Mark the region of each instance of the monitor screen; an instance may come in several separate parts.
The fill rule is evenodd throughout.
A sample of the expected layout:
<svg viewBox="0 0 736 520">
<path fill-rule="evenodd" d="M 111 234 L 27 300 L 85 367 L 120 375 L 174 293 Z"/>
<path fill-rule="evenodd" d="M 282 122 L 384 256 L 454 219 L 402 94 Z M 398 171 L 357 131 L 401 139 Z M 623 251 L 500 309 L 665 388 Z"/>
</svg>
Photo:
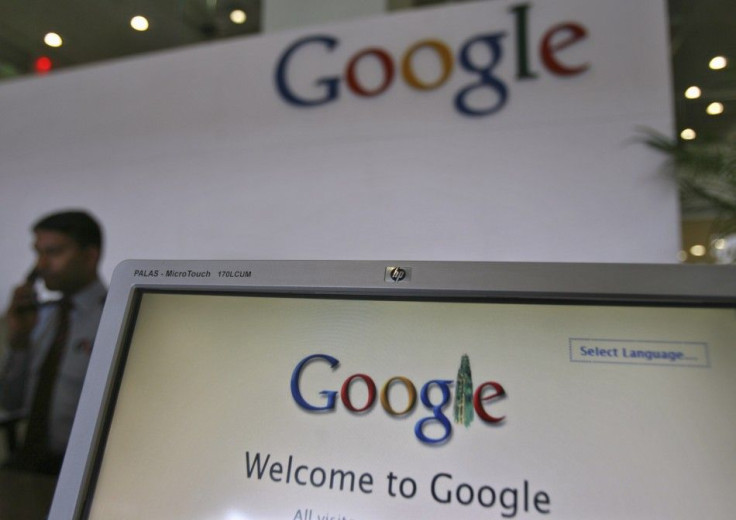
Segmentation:
<svg viewBox="0 0 736 520">
<path fill-rule="evenodd" d="M 125 301 L 118 309 L 106 308 L 101 329 L 115 328 L 115 339 L 98 338 L 94 356 L 70 447 L 51 518 L 126 519 L 253 519 L 526 518 L 730 518 L 736 504 L 736 409 L 731 401 L 736 392 L 736 287 L 703 290 L 698 282 L 685 288 L 654 290 L 656 274 L 668 268 L 641 267 L 651 276 L 636 289 L 621 287 L 635 281 L 625 268 L 524 265 L 416 264 L 397 273 L 378 263 L 358 263 L 356 282 L 346 283 L 352 264 L 295 263 L 273 267 L 269 263 L 240 266 L 241 280 L 222 280 L 207 263 L 182 270 L 187 279 L 176 279 L 174 268 L 125 265 L 127 289 L 118 294 L 114 280 L 110 298 Z M 715 273 L 722 283 L 734 281 L 732 269 Z M 130 273 L 161 270 L 152 281 Z M 373 269 L 375 280 L 366 281 L 367 268 Z"/>
</svg>

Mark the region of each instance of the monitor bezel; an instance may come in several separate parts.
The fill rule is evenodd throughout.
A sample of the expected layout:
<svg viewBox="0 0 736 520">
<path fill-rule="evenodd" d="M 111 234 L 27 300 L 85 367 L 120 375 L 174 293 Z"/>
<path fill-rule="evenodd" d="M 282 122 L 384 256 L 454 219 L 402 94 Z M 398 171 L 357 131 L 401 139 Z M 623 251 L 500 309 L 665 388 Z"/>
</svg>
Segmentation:
<svg viewBox="0 0 736 520">
<path fill-rule="evenodd" d="M 114 403 L 118 379 L 142 294 L 146 292 L 283 296 L 462 301 L 563 304 L 720 307 L 736 307 L 736 268 L 732 266 L 698 266 L 639 264 L 597 264 L 371 261 L 205 261 L 128 260 L 118 265 L 113 275 L 66 456 L 53 501 L 49 519 L 84 518 L 93 488 L 110 416 L 105 410 Z M 389 276 L 394 268 L 404 269 L 405 277 L 397 282 Z M 168 272 L 188 275 L 166 276 Z"/>
</svg>

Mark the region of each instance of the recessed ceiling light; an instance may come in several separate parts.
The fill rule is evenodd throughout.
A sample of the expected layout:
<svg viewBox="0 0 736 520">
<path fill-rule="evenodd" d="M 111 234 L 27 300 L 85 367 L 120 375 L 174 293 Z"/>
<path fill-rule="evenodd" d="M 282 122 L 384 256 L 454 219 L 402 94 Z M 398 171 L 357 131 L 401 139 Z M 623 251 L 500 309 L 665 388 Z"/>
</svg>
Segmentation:
<svg viewBox="0 0 736 520">
<path fill-rule="evenodd" d="M 138 15 L 133 17 L 130 21 L 130 25 L 134 30 L 139 31 L 146 31 L 149 27 L 149 23 L 147 19 L 143 16 Z"/>
<path fill-rule="evenodd" d="M 247 16 L 246 12 L 240 9 L 236 9 L 231 11 L 229 16 L 231 21 L 236 24 L 242 24 L 246 22 Z"/>
<path fill-rule="evenodd" d="M 696 132 L 691 128 L 686 128 L 680 133 L 680 137 L 684 140 L 692 140 L 696 138 L 697 136 Z"/>
<path fill-rule="evenodd" d="M 709 63 L 709 67 L 713 70 L 721 70 L 727 66 L 727 59 L 723 56 L 716 56 L 711 59 Z"/>
<path fill-rule="evenodd" d="M 709 115 L 718 115 L 722 114 L 724 110 L 724 106 L 722 103 L 718 102 L 714 102 L 712 103 L 711 103 L 707 106 L 706 111 Z"/>
<path fill-rule="evenodd" d="M 690 86 L 685 90 L 685 94 L 684 94 L 687 99 L 696 99 L 700 97 L 702 93 L 700 88 L 697 86 Z"/>
<path fill-rule="evenodd" d="M 690 249 L 690 254 L 691 254 L 696 257 L 701 257 L 705 255 L 707 251 L 706 247 L 702 245 L 697 244 L 699 245 L 693 245 Z"/>
<path fill-rule="evenodd" d="M 57 48 L 62 46 L 63 42 L 62 38 L 58 34 L 53 32 L 48 32 L 44 37 L 44 43 L 51 47 Z"/>
</svg>

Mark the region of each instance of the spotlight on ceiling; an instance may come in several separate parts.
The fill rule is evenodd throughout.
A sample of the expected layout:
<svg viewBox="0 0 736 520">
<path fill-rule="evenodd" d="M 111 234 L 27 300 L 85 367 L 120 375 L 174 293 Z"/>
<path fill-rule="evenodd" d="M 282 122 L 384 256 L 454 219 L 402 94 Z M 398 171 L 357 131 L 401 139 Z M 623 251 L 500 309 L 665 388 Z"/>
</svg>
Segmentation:
<svg viewBox="0 0 736 520">
<path fill-rule="evenodd" d="M 241 9 L 236 9 L 231 11 L 229 17 L 231 21 L 235 24 L 241 24 L 245 23 L 247 19 L 247 15 L 245 11 Z"/>
<path fill-rule="evenodd" d="M 139 15 L 133 17 L 130 21 L 130 26 L 135 30 L 141 32 L 148 30 L 149 26 L 149 22 L 146 17 Z"/>
<path fill-rule="evenodd" d="M 680 137 L 684 140 L 694 140 L 697 136 L 696 132 L 691 128 L 686 128 L 680 133 Z"/>
<path fill-rule="evenodd" d="M 724 106 L 722 103 L 718 102 L 713 102 L 708 105 L 706 109 L 707 114 L 712 115 L 719 115 L 723 113 L 724 111 Z"/>
<path fill-rule="evenodd" d="M 62 46 L 63 41 L 60 35 L 54 32 L 48 32 L 44 37 L 44 43 L 50 47 L 57 48 Z"/>
<path fill-rule="evenodd" d="M 702 94 L 701 89 L 697 86 L 691 86 L 686 89 L 685 94 L 684 94 L 687 99 L 698 99 L 701 95 Z"/>
<path fill-rule="evenodd" d="M 715 56 L 710 60 L 709 64 L 709 68 L 713 70 L 719 70 L 724 69 L 727 65 L 727 59 L 723 56 Z"/>
</svg>

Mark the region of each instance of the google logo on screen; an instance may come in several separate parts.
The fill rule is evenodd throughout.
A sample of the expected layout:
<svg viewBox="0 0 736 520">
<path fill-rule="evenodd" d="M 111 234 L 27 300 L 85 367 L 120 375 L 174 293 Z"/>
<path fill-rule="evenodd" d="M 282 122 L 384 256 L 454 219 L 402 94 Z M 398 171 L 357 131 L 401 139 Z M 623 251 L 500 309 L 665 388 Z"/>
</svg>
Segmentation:
<svg viewBox="0 0 736 520">
<path fill-rule="evenodd" d="M 301 389 L 302 377 L 324 379 L 326 374 L 316 369 L 305 372 L 307 366 L 317 362 L 327 363 L 332 370 L 338 369 L 339 359 L 326 354 L 312 354 L 298 362 L 292 373 L 290 385 L 292 397 L 297 405 L 305 411 L 319 413 L 336 411 L 339 400 L 347 411 L 354 414 L 369 413 L 375 406 L 378 398 L 384 411 L 391 417 L 403 417 L 413 412 L 417 404 L 417 397 L 431 414 L 415 422 L 414 433 L 420 442 L 431 445 L 443 444 L 450 439 L 453 427 L 444 410 L 454 401 L 454 421 L 468 427 L 476 414 L 484 423 L 497 424 L 504 420 L 505 416 L 498 417 L 488 409 L 492 403 L 506 396 L 505 388 L 495 381 L 487 381 L 473 388 L 469 356 L 462 356 L 456 380 L 432 379 L 425 382 L 418 391 L 413 381 L 406 376 L 394 376 L 386 380 L 379 391 L 373 378 L 365 373 L 352 374 L 344 380 L 339 390 L 331 389 L 322 390 L 306 398 Z M 406 403 L 398 409 L 391 399 L 391 391 L 398 386 L 403 387 L 407 397 Z M 364 401 L 355 403 L 354 385 L 361 385 L 365 391 Z M 454 399 L 451 390 L 454 383 L 455 387 Z"/>
<path fill-rule="evenodd" d="M 290 80 L 292 63 L 302 58 L 302 50 L 315 47 L 329 53 L 340 47 L 340 40 L 333 35 L 321 34 L 302 38 L 289 45 L 276 62 L 275 80 L 277 92 L 286 103 L 299 107 L 317 107 L 338 101 L 345 89 L 359 98 L 374 98 L 388 91 L 396 81 L 397 76 L 410 88 L 420 92 L 438 89 L 447 83 L 456 67 L 475 78 L 459 89 L 454 96 L 454 105 L 457 111 L 466 116 L 486 116 L 496 113 L 506 105 L 509 97 L 509 82 L 495 73 L 505 54 L 506 31 L 497 31 L 472 36 L 462 43 L 456 53 L 441 39 L 425 38 L 409 45 L 398 60 L 389 51 L 377 46 L 371 46 L 358 50 L 349 58 L 342 71 L 314 78 L 312 88 L 301 91 L 295 88 Z M 589 68 L 589 63 L 572 63 L 565 60 L 563 51 L 587 38 L 588 30 L 579 22 L 565 21 L 549 27 L 537 42 L 536 52 L 544 69 L 553 75 L 569 77 L 581 74 Z M 509 8 L 514 24 L 512 37 L 516 60 L 516 81 L 538 78 L 539 72 L 532 69 L 530 56 L 533 52 L 528 35 L 530 4 L 519 4 Z M 422 77 L 415 67 L 415 58 L 419 52 L 432 53 L 439 65 L 439 74 L 432 78 Z M 381 76 L 377 84 L 366 85 L 359 73 L 361 66 L 371 60 L 379 64 Z"/>
</svg>

